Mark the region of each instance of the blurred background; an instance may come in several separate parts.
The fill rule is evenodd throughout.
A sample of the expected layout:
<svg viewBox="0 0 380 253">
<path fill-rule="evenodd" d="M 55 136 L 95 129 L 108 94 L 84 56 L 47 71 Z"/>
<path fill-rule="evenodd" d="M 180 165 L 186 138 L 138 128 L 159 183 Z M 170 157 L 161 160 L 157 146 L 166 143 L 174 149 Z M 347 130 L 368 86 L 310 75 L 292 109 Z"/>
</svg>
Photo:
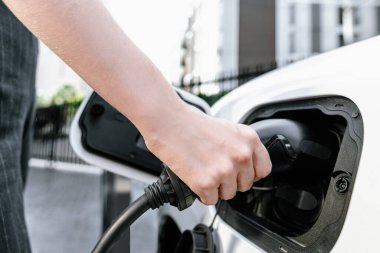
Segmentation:
<svg viewBox="0 0 380 253">
<path fill-rule="evenodd" d="M 211 105 L 224 95 L 248 81 L 276 68 L 280 68 L 297 61 L 380 34 L 380 0 L 167 0 L 122 0 L 103 0 L 105 5 L 128 36 L 147 54 L 163 73 L 169 82 L 201 97 Z M 87 165 L 76 156 L 69 145 L 68 137 L 71 120 L 83 97 L 91 91 L 84 81 L 41 42 L 37 78 L 37 106 L 30 175 L 26 191 L 26 213 L 34 252 L 89 252 L 102 231 L 127 203 L 141 192 L 145 185 L 103 172 L 100 168 Z M 153 211 L 131 229 L 131 252 L 154 252 L 156 239 L 155 231 L 157 227 L 156 215 Z M 124 244 L 112 252 L 125 252 L 130 243 L 125 239 Z M 142 241 L 140 234 L 150 230 L 149 240 Z"/>
</svg>

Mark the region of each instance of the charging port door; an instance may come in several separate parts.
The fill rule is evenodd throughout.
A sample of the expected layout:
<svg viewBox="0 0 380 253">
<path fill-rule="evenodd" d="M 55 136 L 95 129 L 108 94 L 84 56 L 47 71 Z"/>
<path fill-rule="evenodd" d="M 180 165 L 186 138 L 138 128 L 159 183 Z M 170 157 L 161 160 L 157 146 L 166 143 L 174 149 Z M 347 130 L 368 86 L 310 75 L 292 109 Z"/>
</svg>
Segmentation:
<svg viewBox="0 0 380 253">
<path fill-rule="evenodd" d="M 91 164 L 120 175 L 133 179 L 149 183 L 153 181 L 161 172 L 161 161 L 150 152 L 146 146 L 143 137 L 133 123 L 98 95 L 94 92 L 83 102 L 76 115 L 72 124 L 70 135 L 70 141 L 74 150 L 82 159 Z M 201 99 L 187 92 L 181 90 L 177 90 L 177 95 L 186 102 L 204 112 L 209 114 L 210 110 L 208 104 Z"/>
</svg>

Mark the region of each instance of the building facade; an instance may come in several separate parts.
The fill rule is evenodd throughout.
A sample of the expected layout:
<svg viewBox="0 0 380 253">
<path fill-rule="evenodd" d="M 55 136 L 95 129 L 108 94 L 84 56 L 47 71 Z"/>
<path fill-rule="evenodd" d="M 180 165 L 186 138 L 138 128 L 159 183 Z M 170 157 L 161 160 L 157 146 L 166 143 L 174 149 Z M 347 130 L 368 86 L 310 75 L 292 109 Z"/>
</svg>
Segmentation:
<svg viewBox="0 0 380 253">
<path fill-rule="evenodd" d="M 195 77 L 203 79 L 210 79 L 219 73 L 233 72 L 260 64 L 269 64 L 276 61 L 279 65 L 284 65 L 289 62 L 301 59 L 380 34 L 380 0 L 363 1 L 355 0 L 205 0 L 198 0 L 193 7 L 193 13 L 190 18 L 189 25 L 184 41 L 183 66 L 183 77 L 188 80 Z"/>
<path fill-rule="evenodd" d="M 305 0 L 276 0 L 276 60 L 280 63 L 290 60 L 294 60 L 301 59 L 316 54 L 328 51 L 338 47 L 342 46 L 366 39 L 380 34 L 380 1 L 327 1 Z"/>
</svg>

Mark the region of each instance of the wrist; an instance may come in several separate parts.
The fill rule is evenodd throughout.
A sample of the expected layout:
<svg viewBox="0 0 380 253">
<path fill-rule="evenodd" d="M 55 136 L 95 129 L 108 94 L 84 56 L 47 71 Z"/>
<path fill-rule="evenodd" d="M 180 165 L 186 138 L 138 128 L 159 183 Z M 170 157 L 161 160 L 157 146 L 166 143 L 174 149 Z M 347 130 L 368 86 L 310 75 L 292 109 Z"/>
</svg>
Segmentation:
<svg viewBox="0 0 380 253">
<path fill-rule="evenodd" d="M 183 140 L 195 135 L 192 134 L 195 127 L 200 125 L 199 116 L 202 116 L 203 114 L 195 108 L 189 105 L 182 101 L 182 106 L 176 110 L 172 110 L 170 113 L 163 115 L 159 122 L 158 122 L 151 128 L 149 132 L 143 133 L 144 138 L 147 146 L 153 153 L 157 155 L 164 150 L 172 150 L 173 152 L 179 148 L 171 145 L 178 145 L 178 140 L 182 139 Z"/>
<path fill-rule="evenodd" d="M 192 108 L 184 102 L 175 94 L 176 97 L 170 100 L 166 99 L 161 104 L 156 106 L 149 111 L 141 122 L 141 123 L 138 127 L 145 140 L 150 143 L 157 143 L 170 136 L 175 134 L 179 129 L 183 129 L 183 126 L 190 116 Z"/>
</svg>

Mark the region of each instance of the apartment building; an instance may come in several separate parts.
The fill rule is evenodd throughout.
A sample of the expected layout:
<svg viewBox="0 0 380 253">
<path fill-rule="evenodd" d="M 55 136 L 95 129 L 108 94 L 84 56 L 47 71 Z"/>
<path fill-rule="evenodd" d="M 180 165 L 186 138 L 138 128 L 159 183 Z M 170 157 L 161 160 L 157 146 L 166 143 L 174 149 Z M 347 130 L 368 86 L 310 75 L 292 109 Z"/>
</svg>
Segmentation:
<svg viewBox="0 0 380 253">
<path fill-rule="evenodd" d="M 290 59 L 299 59 L 323 52 L 371 37 L 380 34 L 380 1 L 339 1 L 293 0 L 276 0 L 276 59 L 280 62 L 285 62 Z"/>
<path fill-rule="evenodd" d="M 189 20 L 189 26 L 184 41 L 184 46 L 183 77 L 199 76 L 203 79 L 210 78 L 221 72 L 235 72 L 240 69 L 257 65 L 270 63 L 276 61 L 280 65 L 339 47 L 380 34 L 380 0 L 361 1 L 357 0 L 203 0 L 199 0 L 194 4 L 193 13 Z"/>
</svg>

